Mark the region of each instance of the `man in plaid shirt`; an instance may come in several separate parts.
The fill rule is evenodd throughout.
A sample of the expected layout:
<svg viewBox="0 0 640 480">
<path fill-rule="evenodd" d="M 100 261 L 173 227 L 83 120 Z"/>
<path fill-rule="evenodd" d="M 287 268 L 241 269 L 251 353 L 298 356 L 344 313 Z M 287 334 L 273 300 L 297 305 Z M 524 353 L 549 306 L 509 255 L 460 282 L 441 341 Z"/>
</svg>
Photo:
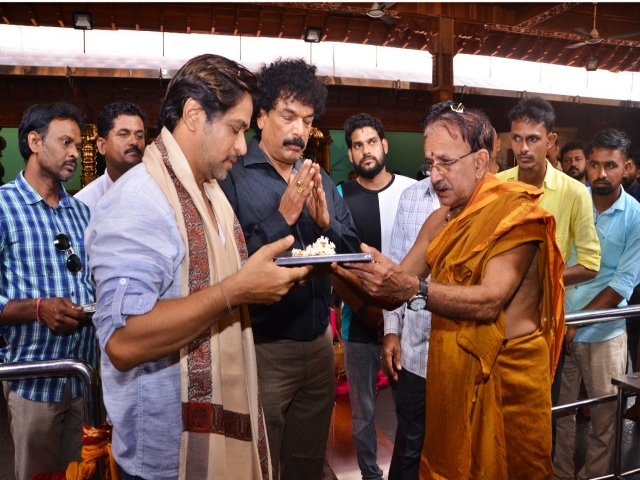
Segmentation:
<svg viewBox="0 0 640 480">
<path fill-rule="evenodd" d="M 5 362 L 17 362 L 58 359 L 81 359 L 97 367 L 97 344 L 89 315 L 83 313 L 83 305 L 94 302 L 94 287 L 88 267 L 88 259 L 84 244 L 84 231 L 91 215 L 87 206 L 67 194 L 61 183 L 71 179 L 76 168 L 81 144 L 81 115 L 74 106 L 64 104 L 34 105 L 26 110 L 19 127 L 19 148 L 27 166 L 16 179 L 0 188 L 0 329 L 8 345 L 0 350 L 0 359 Z M 15 472 L 17 480 L 27 480 L 37 473 L 65 469 L 71 460 L 81 460 L 81 434 L 84 415 L 81 382 L 76 378 L 40 378 L 6 382 L 3 386 L 8 405 L 11 429 L 15 447 Z"/>
</svg>

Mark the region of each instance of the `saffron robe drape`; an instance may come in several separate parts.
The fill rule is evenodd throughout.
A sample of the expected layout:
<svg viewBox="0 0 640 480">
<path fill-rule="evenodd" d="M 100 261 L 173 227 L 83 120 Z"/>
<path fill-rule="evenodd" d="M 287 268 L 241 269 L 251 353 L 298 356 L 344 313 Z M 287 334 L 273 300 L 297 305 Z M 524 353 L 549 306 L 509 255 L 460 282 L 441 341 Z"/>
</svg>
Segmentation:
<svg viewBox="0 0 640 480">
<path fill-rule="evenodd" d="M 525 243 L 537 243 L 541 291 L 539 328 L 530 335 L 506 341 L 504 310 L 494 322 L 486 324 L 473 321 L 454 321 L 433 313 L 426 392 L 426 432 L 420 470 L 421 479 L 465 479 L 552 478 L 551 443 L 551 409 L 550 386 L 560 352 L 564 329 L 564 288 L 562 284 L 563 259 L 555 242 L 555 222 L 554 217 L 536 204 L 542 190 L 519 182 L 501 182 L 488 173 L 476 189 L 466 207 L 430 244 L 426 255 L 433 282 L 455 285 L 476 285 L 481 283 L 487 262 L 495 256 Z"/>
</svg>

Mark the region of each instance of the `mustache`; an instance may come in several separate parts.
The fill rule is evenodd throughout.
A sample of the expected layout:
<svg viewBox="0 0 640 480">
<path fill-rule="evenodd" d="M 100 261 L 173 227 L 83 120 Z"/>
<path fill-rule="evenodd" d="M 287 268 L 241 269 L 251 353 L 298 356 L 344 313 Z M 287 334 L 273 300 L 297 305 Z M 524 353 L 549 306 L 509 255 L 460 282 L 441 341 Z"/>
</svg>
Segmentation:
<svg viewBox="0 0 640 480">
<path fill-rule="evenodd" d="M 300 147 L 302 149 L 306 148 L 305 147 L 305 143 L 301 138 L 297 137 L 292 137 L 294 138 L 288 138 L 283 141 L 283 146 L 293 145 L 296 146 Z"/>
<path fill-rule="evenodd" d="M 521 155 L 517 156 L 518 160 L 523 159 L 533 159 L 533 155 Z"/>
<path fill-rule="evenodd" d="M 363 162 L 367 160 L 371 159 L 377 162 L 378 162 L 378 160 L 376 156 L 368 154 L 363 157 L 362 162 Z"/>
<path fill-rule="evenodd" d="M 125 154 L 132 153 L 137 153 L 141 155 L 142 155 L 142 153 L 140 149 L 136 146 L 134 145 L 129 148 L 124 152 Z"/>
<path fill-rule="evenodd" d="M 445 180 L 440 180 L 434 184 L 434 188 L 436 191 L 447 190 L 452 189 L 452 186 Z"/>
</svg>

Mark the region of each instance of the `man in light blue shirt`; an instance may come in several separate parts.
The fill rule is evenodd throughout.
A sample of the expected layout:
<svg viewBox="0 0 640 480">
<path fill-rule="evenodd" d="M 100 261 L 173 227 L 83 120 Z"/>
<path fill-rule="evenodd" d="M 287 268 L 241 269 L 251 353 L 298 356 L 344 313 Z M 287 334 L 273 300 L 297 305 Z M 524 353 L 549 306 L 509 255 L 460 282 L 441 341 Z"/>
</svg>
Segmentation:
<svg viewBox="0 0 640 480">
<path fill-rule="evenodd" d="M 431 313 L 427 310 L 415 311 L 408 309 L 404 303 L 400 308 L 392 311 L 383 310 L 384 322 L 384 340 L 382 350 L 382 365 L 388 375 L 397 381 L 396 410 L 398 425 L 388 479 L 418 479 L 420 459 L 424 439 L 425 421 L 426 368 L 431 326 Z M 426 178 L 404 190 L 400 198 L 391 236 L 390 257 L 395 263 L 400 263 L 414 244 L 422 226 L 429 215 L 441 206 L 430 179 Z"/>
<path fill-rule="evenodd" d="M 597 133 L 588 147 L 587 175 L 591 186 L 594 220 L 602 251 L 600 271 L 594 279 L 566 289 L 565 307 L 567 312 L 624 307 L 640 277 L 640 205 L 621 188 L 623 175 L 629 167 L 626 161 L 629 154 L 630 142 L 625 133 L 612 129 Z M 577 401 L 581 377 L 583 379 L 590 398 L 616 393 L 610 376 L 624 374 L 627 356 L 625 319 L 578 328 L 569 326 L 565 338 L 567 354 L 562 372 L 562 382 L 559 405 Z M 585 465 L 577 475 L 578 479 L 594 478 L 607 474 L 613 445 L 612 440 L 616 407 L 613 402 L 591 407 L 592 427 L 588 435 Z M 555 479 L 574 479 L 575 418 L 574 414 L 559 419 L 557 425 L 557 439 L 554 462 Z M 568 265 L 575 259 L 573 253 Z"/>
</svg>

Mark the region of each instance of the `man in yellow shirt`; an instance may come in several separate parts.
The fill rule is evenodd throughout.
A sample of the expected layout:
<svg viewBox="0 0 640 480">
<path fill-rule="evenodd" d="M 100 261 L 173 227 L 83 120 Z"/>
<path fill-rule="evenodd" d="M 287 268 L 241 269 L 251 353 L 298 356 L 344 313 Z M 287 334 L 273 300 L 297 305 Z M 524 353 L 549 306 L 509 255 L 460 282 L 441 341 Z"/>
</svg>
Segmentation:
<svg viewBox="0 0 640 480">
<path fill-rule="evenodd" d="M 506 171 L 495 174 L 498 179 L 504 181 L 520 181 L 541 188 L 544 193 L 537 204 L 555 216 L 556 222 L 556 241 L 566 264 L 574 247 L 577 254 L 577 263 L 573 265 L 566 265 L 562 275 L 565 287 L 587 281 L 596 277 L 600 267 L 600 247 L 593 219 L 591 195 L 585 185 L 554 168 L 546 158 L 547 151 L 556 144 L 557 134 L 553 132 L 555 113 L 550 103 L 540 97 L 530 97 L 523 100 L 508 113 L 511 126 L 510 137 L 514 154 L 518 162 L 517 166 Z M 552 405 L 557 405 L 560 393 L 560 375 L 556 375 L 552 387 Z M 558 371 L 562 371 L 564 355 L 559 358 Z M 553 415 L 553 436 L 555 440 L 555 422 L 557 416 Z"/>
<path fill-rule="evenodd" d="M 555 120 L 555 114 L 552 106 L 545 100 L 540 97 L 531 97 L 523 100 L 510 111 L 511 133 L 512 148 L 518 162 L 517 167 L 495 174 L 498 179 L 504 181 L 520 181 L 541 188 L 544 192 L 538 205 L 553 214 L 556 220 L 556 240 L 565 262 L 569 260 L 572 246 L 575 246 L 578 264 L 564 268 L 563 278 L 565 287 L 595 278 L 600 266 L 600 247 L 593 219 L 591 197 L 584 185 L 552 167 L 546 157 L 546 152 L 555 143 L 557 135 L 552 132 Z"/>
</svg>

